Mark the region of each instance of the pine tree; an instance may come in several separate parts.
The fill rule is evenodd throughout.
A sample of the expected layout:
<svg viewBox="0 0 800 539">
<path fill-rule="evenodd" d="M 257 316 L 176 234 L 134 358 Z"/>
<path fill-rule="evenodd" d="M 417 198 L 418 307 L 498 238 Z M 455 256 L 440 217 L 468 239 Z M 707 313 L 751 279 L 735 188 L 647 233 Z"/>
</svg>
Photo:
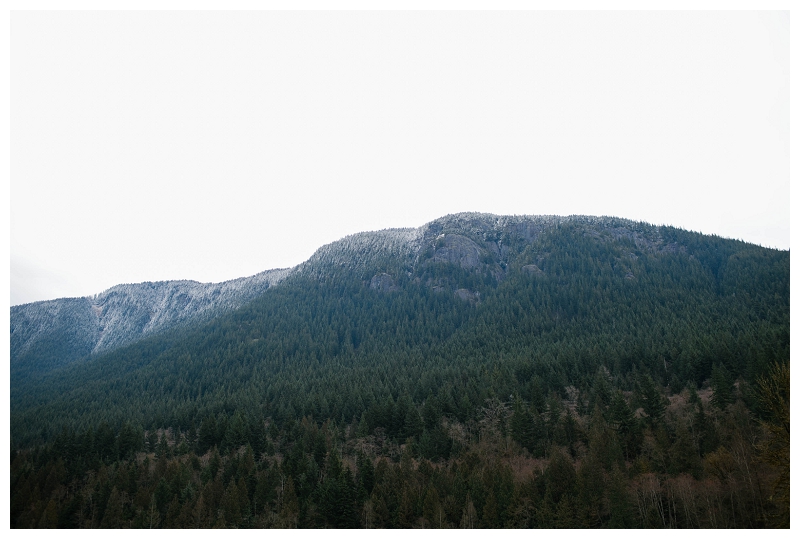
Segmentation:
<svg viewBox="0 0 800 539">
<path fill-rule="evenodd" d="M 475 529 L 477 522 L 477 513 L 469 493 L 467 493 L 465 504 L 462 512 L 462 516 L 460 526 L 463 529 Z"/>
<path fill-rule="evenodd" d="M 364 491 L 367 497 L 371 495 L 375 482 L 375 474 L 374 467 L 371 460 L 361 453 L 359 454 L 357 459 L 358 475 L 358 484 Z"/>
<path fill-rule="evenodd" d="M 235 481 L 232 477 L 224 493 L 220 504 L 227 526 L 234 527 L 238 527 L 241 516 L 241 510 L 239 502 L 239 491 Z"/>
<path fill-rule="evenodd" d="M 216 418 L 212 415 L 211 415 L 204 420 L 203 419 L 198 437 L 197 447 L 197 451 L 200 455 L 204 454 L 213 447 L 218 444 L 217 433 L 217 425 Z"/>
<path fill-rule="evenodd" d="M 599 405 L 603 411 L 610 403 L 612 396 L 609 371 L 603 366 L 601 366 L 596 373 L 589 400 L 589 410 L 594 409 L 594 407 Z"/>
<path fill-rule="evenodd" d="M 368 420 L 367 422 L 366 412 L 362 412 L 360 420 L 358 426 L 356 434 L 359 437 L 364 437 L 370 434 L 369 429 Z"/>
<path fill-rule="evenodd" d="M 158 444 L 156 450 L 156 458 L 169 458 L 171 452 L 167 441 L 166 431 L 161 436 Z"/>
<path fill-rule="evenodd" d="M 672 445 L 669 452 L 670 462 L 670 474 L 690 473 L 698 479 L 702 468 L 700 458 L 692 442 L 692 440 L 687 428 L 682 422 L 679 422 L 676 428 L 675 437 L 675 441 Z"/>
<path fill-rule="evenodd" d="M 499 526 L 498 504 L 493 489 L 490 488 L 483 507 L 481 523 L 483 528 L 498 528 Z"/>
<path fill-rule="evenodd" d="M 111 492 L 110 496 L 108 500 L 103 518 L 100 524 L 100 528 L 123 528 L 123 502 L 122 497 L 116 487 L 114 487 Z"/>
<path fill-rule="evenodd" d="M 441 509 L 441 505 L 438 493 L 434 487 L 430 486 L 427 490 L 423 503 L 423 516 L 426 522 L 426 527 L 431 528 L 442 528 L 440 517 Z"/>
<path fill-rule="evenodd" d="M 511 437 L 523 447 L 533 451 L 533 419 L 527 407 L 518 396 L 514 401 L 513 413 L 510 422 Z"/>
<path fill-rule="evenodd" d="M 647 420 L 651 425 L 658 422 L 663 418 L 666 407 L 666 400 L 661 391 L 649 375 L 645 375 L 644 377 L 640 378 L 638 390 L 638 397 L 641 405 L 644 411 L 647 416 Z"/>
<path fill-rule="evenodd" d="M 290 528 L 296 528 L 297 526 L 299 514 L 299 504 L 297 496 L 295 492 L 294 482 L 292 478 L 287 477 L 281 501 L 280 517 L 284 526 Z"/>
<path fill-rule="evenodd" d="M 616 430 L 623 450 L 624 454 L 626 460 L 633 460 L 638 453 L 642 442 L 642 435 L 639 423 L 633 412 L 628 405 L 621 391 L 617 390 L 613 394 L 609 411 L 609 419 L 610 427 Z"/>
<path fill-rule="evenodd" d="M 702 400 L 698 399 L 697 406 L 697 410 L 694 415 L 692 426 L 695 436 L 696 444 L 698 448 L 699 455 L 703 456 L 713 451 L 717 448 L 719 441 L 715 425 L 709 419 L 705 412 Z"/>
<path fill-rule="evenodd" d="M 404 434 L 404 439 L 410 437 L 414 437 L 418 438 L 422 432 L 423 428 L 423 423 L 417 408 L 413 404 L 408 407 L 404 422 L 404 426 L 403 430 Z"/>
<path fill-rule="evenodd" d="M 715 364 L 712 369 L 712 376 L 711 383 L 713 391 L 711 399 L 711 404 L 723 411 L 727 406 L 733 402 L 733 383 L 731 379 L 730 374 L 723 364 Z"/>
<path fill-rule="evenodd" d="M 779 474 L 773 485 L 773 493 L 771 498 L 776 505 L 777 510 L 773 516 L 775 525 L 782 528 L 788 528 L 790 521 L 789 509 L 790 505 L 790 476 L 789 472 L 790 450 L 790 387 L 789 364 L 780 364 L 776 363 L 771 366 L 766 376 L 758 379 L 758 395 L 760 404 L 768 419 L 762 422 L 768 431 L 770 436 L 761 446 L 762 459 L 778 469 Z"/>
<path fill-rule="evenodd" d="M 608 489 L 609 519 L 607 526 L 614 529 L 625 528 L 633 528 L 635 524 L 632 504 L 626 488 L 626 478 L 620 468 L 615 466 L 610 475 L 608 482 Z"/>
</svg>

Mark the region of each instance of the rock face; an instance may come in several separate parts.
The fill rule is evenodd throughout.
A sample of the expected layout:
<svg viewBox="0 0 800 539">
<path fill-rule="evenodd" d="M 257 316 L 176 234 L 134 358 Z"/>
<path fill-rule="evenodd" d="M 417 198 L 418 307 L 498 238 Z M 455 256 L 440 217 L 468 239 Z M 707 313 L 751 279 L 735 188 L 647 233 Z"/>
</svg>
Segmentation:
<svg viewBox="0 0 800 539">
<path fill-rule="evenodd" d="M 482 250 L 475 242 L 464 236 L 456 234 L 442 234 L 436 241 L 436 246 L 433 257 L 428 262 L 449 262 L 468 270 L 475 268 L 479 265 Z"/>
<path fill-rule="evenodd" d="M 532 275 L 542 275 L 545 273 L 535 264 L 531 264 L 527 265 L 523 265 L 521 269 L 526 272 Z"/>
<path fill-rule="evenodd" d="M 219 283 L 200 283 L 193 281 L 172 281 L 117 285 L 94 297 L 70 298 L 31 303 L 10 308 L 12 373 L 18 367 L 26 371 L 56 367 L 87 355 L 109 351 L 166 330 L 205 320 L 240 307 L 286 277 L 291 270 L 269 270 L 252 276 Z"/>
<path fill-rule="evenodd" d="M 374 290 L 378 290 L 382 292 L 388 292 L 393 291 L 399 289 L 396 285 L 392 276 L 386 273 L 382 273 L 377 275 L 373 276 L 370 282 L 370 288 Z"/>
<path fill-rule="evenodd" d="M 463 300 L 472 302 L 476 302 L 480 300 L 480 293 L 471 291 L 467 289 L 457 289 L 454 293 L 456 297 Z"/>
</svg>

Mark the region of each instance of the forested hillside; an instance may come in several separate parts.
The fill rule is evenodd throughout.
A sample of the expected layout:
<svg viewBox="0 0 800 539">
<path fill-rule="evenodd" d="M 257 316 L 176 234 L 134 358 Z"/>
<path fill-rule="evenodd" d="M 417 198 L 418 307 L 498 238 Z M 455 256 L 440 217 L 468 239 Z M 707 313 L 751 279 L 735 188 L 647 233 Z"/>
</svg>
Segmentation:
<svg viewBox="0 0 800 539">
<path fill-rule="evenodd" d="M 113 350 L 167 330 L 207 321 L 223 313 L 232 311 L 260 295 L 288 274 L 290 270 L 269 270 L 256 275 L 219 283 L 200 283 L 193 281 L 170 281 L 153 283 L 121 284 L 92 297 L 68 298 L 36 302 L 12 307 L 10 315 L 11 329 L 10 348 L 12 386 L 22 382 L 23 378 L 56 369 L 85 357 Z"/>
<path fill-rule="evenodd" d="M 554 526 L 761 527 L 788 524 L 788 436 L 789 254 L 736 241 L 612 218 L 506 217 L 459 213 L 414 229 L 358 234 L 325 247 L 253 301 L 202 326 L 168 331 L 117 350 L 25 377 L 11 386 L 12 524 L 16 526 L 237 526 L 456 527 Z"/>
</svg>

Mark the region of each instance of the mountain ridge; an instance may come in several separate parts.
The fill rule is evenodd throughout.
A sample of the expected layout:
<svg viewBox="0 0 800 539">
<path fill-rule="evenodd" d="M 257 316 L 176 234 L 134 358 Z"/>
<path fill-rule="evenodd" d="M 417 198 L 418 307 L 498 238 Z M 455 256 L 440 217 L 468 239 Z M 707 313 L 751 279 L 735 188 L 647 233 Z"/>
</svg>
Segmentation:
<svg viewBox="0 0 800 539">
<path fill-rule="evenodd" d="M 779 448 L 765 461 L 757 448 L 773 445 L 772 432 L 787 432 L 789 386 L 789 253 L 673 228 L 613 218 L 575 217 L 508 217 L 458 213 L 419 227 L 353 234 L 325 246 L 245 304 L 199 323 L 155 331 L 187 298 L 155 285 L 129 285 L 155 298 L 125 310 L 125 285 L 94 308 L 114 310 L 129 327 L 151 328 L 149 335 L 120 348 L 22 373 L 12 365 L 9 430 L 12 450 L 12 520 L 18 526 L 130 527 L 231 526 L 361 527 L 470 526 L 465 517 L 484 527 L 665 527 L 763 526 L 773 521 L 772 508 L 788 508 L 788 452 Z M 63 323 L 61 337 L 43 341 L 39 352 L 64 360 L 59 344 L 80 330 Z M 759 392 L 768 378 L 778 403 L 764 410 Z M 779 473 L 786 483 L 768 486 Z M 661 505 L 674 507 L 666 521 Z M 648 511 L 640 501 L 654 499 Z"/>
<path fill-rule="evenodd" d="M 629 281 L 638 278 L 633 267 L 642 253 L 661 254 L 686 253 L 687 245 L 679 243 L 675 230 L 687 238 L 718 238 L 621 218 L 604 216 L 504 215 L 470 212 L 444 215 L 417 228 L 395 228 L 355 233 L 320 247 L 309 259 L 292 268 L 274 269 L 220 283 L 202 283 L 186 280 L 120 284 L 93 296 L 35 302 L 11 308 L 11 377 L 50 370 L 80 359 L 111 351 L 168 330 L 205 322 L 242 307 L 268 290 L 292 278 L 337 279 L 337 275 L 354 275 L 372 289 L 387 292 L 399 290 L 404 284 L 412 281 L 438 293 L 446 292 L 468 302 L 481 301 L 481 287 L 490 282 L 498 283 L 520 271 L 532 276 L 547 276 L 552 252 L 535 246 L 543 233 L 565 225 L 581 227 L 582 235 L 592 241 L 617 245 L 619 253 L 609 263 Z M 727 261 L 719 260 L 712 263 L 721 268 Z"/>
<path fill-rule="evenodd" d="M 239 307 L 279 282 L 290 273 L 292 269 L 273 269 L 249 276 L 216 283 L 202 283 L 186 280 L 118 284 L 98 294 L 90 296 L 41 301 L 11 307 L 11 344 L 12 372 L 21 372 L 19 367 L 42 367 L 42 358 L 36 358 L 37 349 L 53 341 L 63 341 L 56 349 L 61 358 L 44 358 L 44 362 L 57 366 L 84 356 L 107 352 L 149 336 L 174 328 L 201 322 Z M 30 357 L 31 364 L 23 366 L 19 363 Z"/>
</svg>

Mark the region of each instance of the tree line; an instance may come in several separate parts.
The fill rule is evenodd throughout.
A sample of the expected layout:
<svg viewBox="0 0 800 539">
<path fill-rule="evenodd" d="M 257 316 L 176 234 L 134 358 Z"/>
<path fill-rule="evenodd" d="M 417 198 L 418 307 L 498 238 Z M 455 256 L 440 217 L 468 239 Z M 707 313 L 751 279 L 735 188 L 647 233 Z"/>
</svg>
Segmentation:
<svg viewBox="0 0 800 539">
<path fill-rule="evenodd" d="M 788 367 L 776 364 L 753 392 L 764 420 L 756 419 L 736 385 L 690 388 L 669 396 L 647 376 L 632 394 L 620 391 L 606 369 L 598 370 L 589 394 L 572 391 L 566 400 L 551 395 L 543 402 L 487 400 L 477 413 L 478 420 L 462 423 L 441 413 L 441 406 L 433 396 L 420 408 L 399 400 L 394 407 L 406 410 L 406 417 L 394 431 L 389 423 L 371 429 L 367 415 L 347 425 L 305 417 L 278 425 L 270 420 L 254 425 L 238 411 L 229 423 L 210 417 L 196 430 L 145 431 L 127 423 L 116 433 L 105 423 L 79 434 L 65 429 L 50 444 L 11 453 L 11 518 L 13 527 L 136 528 L 217 527 L 460 528 L 541 527 L 552 528 L 649 527 L 694 528 L 788 526 Z"/>
<path fill-rule="evenodd" d="M 35 527 L 41 523 L 84 527 L 101 526 L 113 491 L 114 524 L 137 527 L 190 525 L 216 526 L 433 526 L 559 526 L 773 526 L 789 481 L 772 486 L 782 467 L 781 424 L 768 422 L 789 391 L 762 384 L 789 361 L 788 253 L 663 227 L 656 230 L 662 242 L 651 248 L 620 233 L 567 222 L 529 242 L 503 237 L 505 270 L 488 263 L 470 270 L 431 259 L 410 267 L 389 257 L 355 273 L 339 266 L 327 274 L 296 275 L 239 310 L 198 328 L 174 331 L 98 357 L 19 381 L 11 386 L 12 510 L 17 527 Z M 372 290 L 369 279 L 378 273 L 392 274 L 397 290 Z M 466 300 L 452 292 L 465 287 L 479 300 Z M 483 483 L 509 476 L 503 487 Z M 764 393 L 774 395 L 768 407 L 759 400 Z M 230 512 L 219 511 L 224 497 Z"/>
</svg>

